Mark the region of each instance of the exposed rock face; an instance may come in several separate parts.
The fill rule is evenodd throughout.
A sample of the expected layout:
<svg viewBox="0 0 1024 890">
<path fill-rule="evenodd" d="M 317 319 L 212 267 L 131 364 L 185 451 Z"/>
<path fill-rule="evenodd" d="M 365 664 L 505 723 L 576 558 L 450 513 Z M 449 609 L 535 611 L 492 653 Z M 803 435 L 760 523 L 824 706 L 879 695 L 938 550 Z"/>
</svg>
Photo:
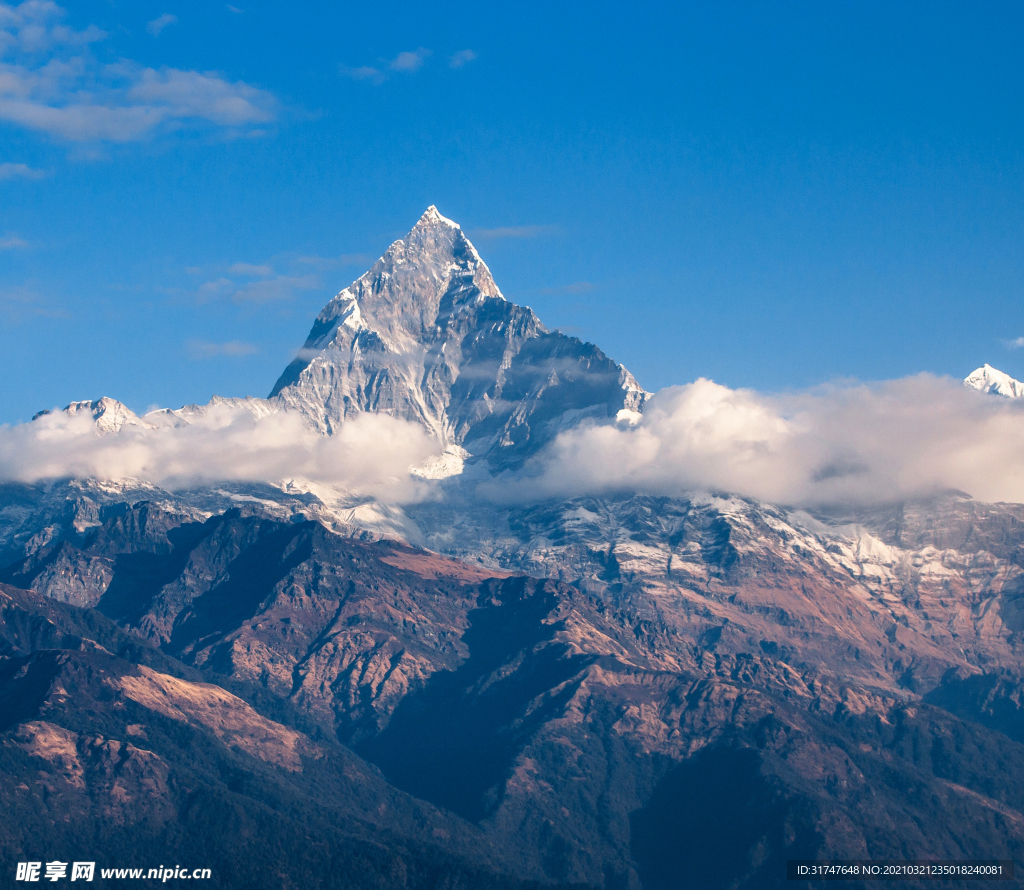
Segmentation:
<svg viewBox="0 0 1024 890">
<path fill-rule="evenodd" d="M 445 219 L 431 206 L 405 239 L 395 242 L 369 272 L 340 293 L 320 313 L 298 358 L 284 371 L 270 398 L 302 412 L 323 432 L 329 433 L 346 419 L 365 411 L 381 412 L 422 424 L 447 446 L 486 456 L 494 467 L 514 466 L 549 440 L 562 428 L 588 417 L 613 418 L 621 410 L 639 410 L 646 395 L 630 374 L 592 345 L 546 329 L 530 309 L 506 302 L 477 252 L 457 224 Z"/>
<path fill-rule="evenodd" d="M 725 627 L 716 641 L 705 633 L 709 615 L 695 613 L 690 631 L 663 590 L 660 617 L 623 583 L 620 606 L 596 585 L 588 591 L 553 580 L 498 576 L 397 544 L 356 542 L 332 535 L 316 523 L 286 524 L 236 514 L 146 538 L 149 522 L 121 521 L 119 528 L 137 529 L 148 580 L 120 559 L 100 607 L 119 615 L 118 572 L 135 579 L 134 609 L 120 619 L 131 628 L 161 628 L 162 647 L 192 663 L 193 668 L 140 644 L 134 654 L 124 648 L 130 637 L 103 618 L 12 587 L 0 591 L 4 634 L 14 653 L 0 660 L 0 711 L 18 749 L 52 764 L 54 795 L 85 800 L 112 807 L 108 786 L 92 778 L 86 752 L 110 749 L 97 763 L 147 750 L 168 764 L 167 793 L 156 796 L 180 812 L 181 755 L 243 759 L 247 770 L 276 769 L 281 777 L 309 772 L 325 794 L 387 825 L 502 853 L 503 868 L 525 879 L 627 888 L 669 888 L 680 856 L 720 855 L 728 870 L 703 874 L 703 887 L 782 887 L 785 859 L 830 856 L 1017 856 L 1024 852 L 1024 751 L 1017 680 L 951 671 L 928 696 L 936 708 L 910 690 L 873 690 L 780 644 L 743 651 Z M 346 780 L 331 779 L 332 750 L 188 674 L 198 665 L 211 680 L 329 724 L 382 772 L 392 791 L 356 758 L 340 761 Z M 733 590 L 743 591 L 759 570 L 739 539 L 732 557 L 720 529 L 704 542 L 710 564 L 738 573 Z M 709 610 L 728 595 L 719 577 L 706 588 Z M 836 588 L 820 589 L 820 615 L 836 610 Z M 137 667 L 107 649 L 166 661 Z M 22 654 L 34 641 L 76 648 Z M 406 823 L 408 800 L 428 808 Z M 813 631 L 815 622 L 794 610 L 794 620 Z M 126 824 L 144 817 L 124 810 Z"/>
<path fill-rule="evenodd" d="M 706 658 L 766 653 L 831 689 L 832 708 L 850 696 L 849 707 L 863 709 L 872 700 L 896 700 L 911 691 L 926 693 L 951 669 L 965 674 L 1001 670 L 1020 672 L 1020 599 L 1024 591 L 1024 506 L 980 504 L 952 494 L 932 502 L 846 516 L 814 516 L 737 498 L 702 496 L 684 500 L 652 497 L 585 498 L 499 512 L 443 502 L 418 506 L 412 516 L 431 532 L 427 545 L 459 556 L 572 583 L 676 633 Z"/>
<path fill-rule="evenodd" d="M 80 548 L 66 541 L 37 553 L 10 576 L 26 586 L 36 584 L 51 598 L 91 606 L 153 643 L 197 666 L 260 685 L 293 700 L 328 723 L 343 725 L 348 736 L 364 725 L 378 730 L 404 695 L 430 675 L 458 663 L 458 640 L 478 594 L 476 584 L 504 573 L 472 567 L 396 544 L 368 545 L 340 538 L 316 522 L 282 523 L 233 511 L 202 522 L 182 522 L 180 516 L 144 503 L 106 521 Z M 71 578 L 83 578 L 82 566 L 92 566 L 102 553 L 110 570 L 99 585 L 81 587 L 73 597 L 62 596 Z M 387 603 L 381 604 L 381 584 L 386 585 Z"/>
</svg>

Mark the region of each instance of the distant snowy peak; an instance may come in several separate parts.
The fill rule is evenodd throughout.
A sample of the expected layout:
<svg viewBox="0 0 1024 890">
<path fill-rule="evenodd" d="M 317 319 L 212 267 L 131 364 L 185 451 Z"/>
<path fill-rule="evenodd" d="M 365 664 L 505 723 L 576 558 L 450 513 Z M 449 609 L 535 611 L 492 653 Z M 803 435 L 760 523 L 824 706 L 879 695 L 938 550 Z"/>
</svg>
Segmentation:
<svg viewBox="0 0 1024 890">
<path fill-rule="evenodd" d="M 332 299 L 318 316 L 302 349 L 277 382 L 269 398 L 301 413 L 320 431 L 329 435 L 350 418 L 364 412 L 384 413 L 421 424 L 452 454 L 487 455 L 492 466 L 510 466 L 524 459 L 564 428 L 586 420 L 615 418 L 621 410 L 640 411 L 647 395 L 629 373 L 594 346 L 546 328 L 530 308 L 506 301 L 485 263 L 459 226 L 430 206 L 406 237 L 393 243 L 368 272 Z"/>
<path fill-rule="evenodd" d="M 89 416 L 94 422 L 98 431 L 105 433 L 118 432 L 125 426 L 145 427 L 149 425 L 124 404 L 107 396 L 97 400 L 73 401 L 64 409 L 64 413 L 71 417 L 84 416 Z"/>
<path fill-rule="evenodd" d="M 1024 397 L 1024 383 L 1013 378 L 986 363 L 964 379 L 964 385 L 982 392 L 994 394 L 1010 398 L 1019 398 Z"/>
<path fill-rule="evenodd" d="M 157 409 L 143 415 L 143 420 L 155 426 L 160 425 L 180 426 L 192 424 L 197 420 L 208 418 L 215 411 L 245 410 L 258 420 L 276 413 L 281 410 L 281 406 L 269 400 L 254 397 L 236 398 L 227 398 L 215 395 L 204 405 L 190 404 L 177 409 Z"/>
<path fill-rule="evenodd" d="M 258 420 L 282 410 L 282 406 L 277 402 L 252 397 L 240 398 L 225 398 L 214 395 L 209 403 L 202 405 L 190 404 L 178 409 L 156 409 L 139 416 L 123 403 L 108 397 L 93 400 L 73 401 L 61 412 L 69 417 L 87 417 L 93 421 L 98 434 L 118 433 L 127 429 L 149 430 L 171 427 L 181 427 L 209 417 L 213 412 L 245 410 Z M 50 415 L 51 411 L 41 411 L 33 420 Z"/>
</svg>

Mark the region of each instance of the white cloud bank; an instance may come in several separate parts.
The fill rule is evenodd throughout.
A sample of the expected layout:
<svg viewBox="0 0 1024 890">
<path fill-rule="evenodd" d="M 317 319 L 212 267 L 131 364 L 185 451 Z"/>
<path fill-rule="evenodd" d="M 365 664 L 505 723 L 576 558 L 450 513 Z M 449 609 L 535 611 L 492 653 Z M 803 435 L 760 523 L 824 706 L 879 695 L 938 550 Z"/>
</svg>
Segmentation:
<svg viewBox="0 0 1024 890">
<path fill-rule="evenodd" d="M 70 477 L 143 480 L 170 490 L 228 481 L 271 482 L 300 479 L 349 493 L 394 502 L 416 500 L 425 490 L 424 484 L 410 476 L 410 470 L 437 452 L 436 443 L 417 425 L 385 416 L 367 414 L 350 421 L 331 437 L 320 437 L 300 416 L 286 411 L 259 418 L 243 407 L 215 405 L 183 423 L 168 415 L 147 415 L 140 424 L 131 414 L 116 432 L 100 433 L 90 411 L 72 414 L 56 411 L 25 424 L 0 427 L 0 478 L 25 482 Z"/>
<path fill-rule="evenodd" d="M 781 504 L 806 505 L 883 503 L 951 488 L 961 490 L 981 500 L 1024 502 L 1024 402 L 981 394 L 947 378 L 921 375 L 880 384 L 823 388 L 799 394 L 770 396 L 747 390 L 732 390 L 705 379 L 661 391 L 648 403 L 642 416 L 610 425 L 593 425 L 564 432 L 516 478 L 505 478 L 483 485 L 480 494 L 503 502 L 629 491 L 673 496 L 696 490 L 717 490 Z"/>
<path fill-rule="evenodd" d="M 16 6 L 0 3 L 0 119 L 71 142 L 130 142 L 190 126 L 215 127 L 227 135 L 253 135 L 276 119 L 280 105 L 272 94 L 240 81 L 232 82 L 216 72 L 196 72 L 164 67 L 158 70 L 124 59 L 103 64 L 91 49 L 109 36 L 93 24 L 79 32 L 63 24 L 64 9 L 49 0 L 29 0 Z M 149 25 L 166 26 L 174 16 L 164 15 Z"/>
<path fill-rule="evenodd" d="M 807 392 L 774 396 L 724 387 L 706 380 L 661 391 L 647 405 L 643 414 L 566 431 L 515 475 L 507 474 L 479 485 L 479 495 L 500 503 L 630 492 L 677 496 L 700 490 L 721 491 L 784 505 L 879 504 L 956 488 L 984 501 L 1024 502 L 1024 401 L 979 393 L 949 379 L 923 375 L 874 385 L 831 386 Z M 425 497 L 434 489 L 409 473 L 441 450 L 421 426 L 383 415 L 365 414 L 347 422 L 330 437 L 319 436 L 299 415 L 284 411 L 264 417 L 270 406 L 258 399 L 244 405 L 218 404 L 184 412 L 184 419 L 164 411 L 138 418 L 119 407 L 100 421 L 111 431 L 101 435 L 90 411 L 52 413 L 27 424 L 0 427 L 0 478 L 27 481 L 75 476 L 108 479 L 138 478 L 171 490 L 227 481 L 277 482 L 301 480 L 390 503 L 408 503 Z"/>
</svg>

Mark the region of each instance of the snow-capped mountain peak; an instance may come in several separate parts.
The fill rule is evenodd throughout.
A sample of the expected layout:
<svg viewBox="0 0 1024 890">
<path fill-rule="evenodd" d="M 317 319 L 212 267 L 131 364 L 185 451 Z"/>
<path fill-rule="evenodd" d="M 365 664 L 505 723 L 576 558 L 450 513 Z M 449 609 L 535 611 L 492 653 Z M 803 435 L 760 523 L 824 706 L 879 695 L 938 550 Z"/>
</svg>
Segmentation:
<svg viewBox="0 0 1024 890">
<path fill-rule="evenodd" d="M 72 417 L 83 415 L 90 415 L 95 423 L 97 431 L 101 433 L 119 432 L 124 426 L 143 427 L 150 426 L 124 404 L 114 399 L 106 397 L 91 401 L 87 400 L 71 402 L 64 410 L 65 414 Z"/>
<path fill-rule="evenodd" d="M 592 345 L 547 329 L 530 308 L 507 302 L 480 256 L 460 227 L 430 206 L 405 238 L 394 242 L 368 272 L 334 297 L 318 316 L 302 349 L 275 385 L 270 398 L 302 413 L 321 431 L 329 434 L 348 418 L 366 411 L 384 413 L 423 424 L 445 448 L 456 447 L 505 467 L 524 458 L 568 424 L 587 418 L 613 418 L 623 409 L 638 411 L 647 396 L 630 374 Z"/>
<path fill-rule="evenodd" d="M 984 392 L 1011 398 L 1017 398 L 1024 397 L 1024 383 L 1013 378 L 986 363 L 966 377 L 963 382 L 965 386 Z"/>
<path fill-rule="evenodd" d="M 437 209 L 435 205 L 430 205 L 423 214 L 416 225 L 419 226 L 433 225 L 438 224 L 447 226 L 454 229 L 460 229 L 459 224 L 454 221 L 443 216 Z"/>
</svg>

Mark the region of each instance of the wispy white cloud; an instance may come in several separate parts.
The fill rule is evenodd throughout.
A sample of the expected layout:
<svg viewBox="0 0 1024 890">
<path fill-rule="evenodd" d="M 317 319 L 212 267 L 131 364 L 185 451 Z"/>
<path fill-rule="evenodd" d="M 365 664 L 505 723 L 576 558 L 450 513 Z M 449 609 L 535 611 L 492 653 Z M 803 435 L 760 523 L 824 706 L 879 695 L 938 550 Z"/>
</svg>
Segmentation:
<svg viewBox="0 0 1024 890">
<path fill-rule="evenodd" d="M 297 292 L 316 289 L 321 286 L 319 277 L 314 274 L 308 275 L 276 275 L 272 277 L 248 282 L 237 288 L 232 295 L 233 300 L 240 303 L 244 302 L 261 303 L 294 299 Z"/>
<path fill-rule="evenodd" d="M 130 99 L 139 101 L 176 119 L 198 118 L 227 127 L 241 127 L 248 124 L 267 123 L 273 119 L 277 103 L 269 94 L 241 82 L 230 83 L 213 72 L 202 73 L 167 68 L 159 71 L 151 69 L 130 72 L 135 81 L 126 94 Z"/>
<path fill-rule="evenodd" d="M 339 73 L 355 80 L 368 80 L 378 85 L 384 82 L 387 78 L 386 74 L 378 68 L 367 66 L 351 67 L 343 65 L 339 65 Z"/>
<path fill-rule="evenodd" d="M 579 295 L 592 292 L 594 289 L 594 285 L 586 281 L 578 281 L 558 287 L 541 289 L 541 293 L 547 295 Z"/>
<path fill-rule="evenodd" d="M 223 356 L 228 357 L 242 357 L 257 354 L 260 350 L 253 344 L 241 341 L 213 342 L 193 339 L 186 342 L 186 350 L 191 357 L 197 359 L 206 359 Z"/>
<path fill-rule="evenodd" d="M 1011 349 L 1015 349 L 1024 348 L 1024 336 L 1013 339 L 1005 340 L 1004 342 L 1007 347 Z"/>
<path fill-rule="evenodd" d="M 146 28 L 147 32 L 154 37 L 158 37 L 163 30 L 168 26 L 177 23 L 178 17 L 172 14 L 166 13 L 161 15 L 157 18 L 147 23 Z"/>
<path fill-rule="evenodd" d="M 272 275 L 274 270 L 271 266 L 264 264 L 252 264 L 239 262 L 230 266 L 228 271 L 233 274 L 248 276 L 267 276 Z"/>
<path fill-rule="evenodd" d="M 297 258 L 287 255 L 279 255 L 266 262 L 235 262 L 227 266 L 187 267 L 184 271 L 189 274 L 211 276 L 194 289 L 168 288 L 167 293 L 181 297 L 192 296 L 201 303 L 229 300 L 241 304 L 260 304 L 293 300 L 300 292 L 319 289 L 323 286 L 319 271 L 338 265 L 338 261 L 307 257 Z M 289 271 L 279 272 L 274 268 L 280 263 Z"/>
<path fill-rule="evenodd" d="M 365 66 L 351 67 L 343 64 L 339 65 L 339 73 L 352 79 L 369 81 L 377 85 L 384 83 L 389 77 L 389 72 L 408 73 L 414 73 L 420 70 L 426 61 L 432 54 L 431 50 L 421 47 L 412 51 L 403 51 L 390 60 L 382 60 L 378 66 Z"/>
<path fill-rule="evenodd" d="M 289 274 L 272 274 L 265 278 L 255 278 L 246 282 L 240 282 L 223 276 L 206 282 L 200 285 L 196 295 L 201 303 L 217 300 L 229 299 L 237 303 L 266 303 L 292 300 L 299 291 L 312 291 L 321 286 L 321 280 L 313 273 L 302 276 L 289 276 Z"/>
<path fill-rule="evenodd" d="M 0 478 L 28 481 L 74 476 L 107 479 L 139 478 L 171 489 L 227 481 L 275 482 L 300 479 L 394 502 L 414 500 L 424 492 L 424 486 L 409 473 L 437 451 L 436 443 L 418 425 L 387 416 L 366 414 L 345 423 L 332 437 L 322 437 L 312 430 L 303 418 L 289 411 L 258 419 L 245 409 L 220 405 L 186 423 L 177 423 L 168 415 L 150 425 L 124 425 L 119 432 L 98 436 L 92 417 L 84 412 L 71 416 L 58 410 L 25 424 L 0 427 Z"/>
<path fill-rule="evenodd" d="M 109 35 L 93 24 L 81 31 L 77 31 L 61 23 L 64 10 L 51 0 L 28 0 L 16 6 L 0 3 L 0 52 L 42 55 L 63 47 L 81 47 L 104 40 Z"/>
<path fill-rule="evenodd" d="M 457 69 L 463 67 L 470 62 L 474 61 L 477 57 L 477 53 L 469 48 L 458 52 L 449 57 L 449 67 Z"/>
<path fill-rule="evenodd" d="M 19 249 L 28 247 L 28 242 L 17 236 L 9 234 L 5 236 L 0 236 L 0 250 L 4 250 Z"/>
<path fill-rule="evenodd" d="M 297 262 L 321 271 L 348 266 L 368 267 L 374 260 L 369 254 L 343 254 L 336 257 L 299 256 Z"/>
<path fill-rule="evenodd" d="M 56 305 L 30 286 L 19 286 L 17 287 L 0 287 L 0 316 L 9 323 L 20 323 L 31 317 L 41 317 L 55 319 L 68 319 L 68 313 L 62 308 Z"/>
<path fill-rule="evenodd" d="M 16 179 L 38 179 L 42 178 L 46 175 L 44 171 L 34 169 L 23 163 L 0 163 L 0 181 Z"/>
<path fill-rule="evenodd" d="M 499 479 L 482 487 L 482 493 L 497 500 L 545 498 L 627 491 L 676 496 L 699 489 L 726 492 L 776 503 L 799 505 L 883 503 L 955 488 L 983 500 L 1024 502 L 1024 402 L 977 393 L 950 379 L 921 375 L 876 385 L 841 386 L 781 396 L 731 389 L 704 379 L 657 393 L 640 416 L 624 417 L 617 423 L 596 424 L 565 432 L 515 479 Z"/>
<path fill-rule="evenodd" d="M 199 302 L 206 302 L 222 298 L 231 294 L 236 288 L 235 280 L 225 277 L 208 280 L 200 284 L 196 293 Z"/>
<path fill-rule="evenodd" d="M 552 236 L 560 234 L 561 230 L 559 226 L 551 225 L 527 225 L 525 226 L 510 226 L 493 228 L 477 229 L 473 230 L 472 234 L 475 239 L 522 239 Z"/>
<path fill-rule="evenodd" d="M 412 51 L 407 51 L 399 53 L 389 64 L 389 68 L 394 71 L 412 73 L 420 70 L 428 57 L 432 54 L 430 50 L 422 47 Z"/>
<path fill-rule="evenodd" d="M 90 46 L 108 36 L 95 25 L 78 32 L 62 24 L 63 9 L 48 0 L 30 0 L 16 7 L 0 3 L 0 119 L 70 142 L 128 142 L 151 138 L 158 133 L 179 130 L 186 126 L 219 128 L 227 135 L 249 135 L 277 118 L 280 105 L 272 94 L 241 81 L 231 81 L 219 73 L 148 67 L 129 60 L 104 64 L 92 53 Z"/>
</svg>

